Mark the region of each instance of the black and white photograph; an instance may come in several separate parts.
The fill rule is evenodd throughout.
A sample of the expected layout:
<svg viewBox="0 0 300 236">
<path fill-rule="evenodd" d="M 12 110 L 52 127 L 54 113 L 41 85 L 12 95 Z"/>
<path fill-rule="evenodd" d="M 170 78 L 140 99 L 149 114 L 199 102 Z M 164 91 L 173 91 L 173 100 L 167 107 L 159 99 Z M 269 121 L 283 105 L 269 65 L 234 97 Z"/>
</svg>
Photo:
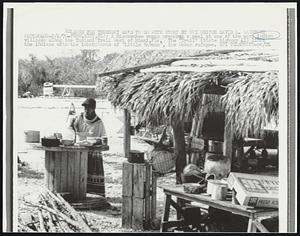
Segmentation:
<svg viewBox="0 0 300 236">
<path fill-rule="evenodd" d="M 6 201 L 4 209 L 6 232 L 33 233 L 164 233 L 256 232 L 271 233 L 297 232 L 297 212 L 296 193 L 297 189 L 296 98 L 295 33 L 296 5 L 292 3 L 280 4 L 228 4 L 106 3 L 47 3 L 33 3 L 19 4 L 7 3 L 4 12 L 6 18 L 4 52 L 6 75 L 4 82 L 5 125 L 3 161 Z"/>
</svg>

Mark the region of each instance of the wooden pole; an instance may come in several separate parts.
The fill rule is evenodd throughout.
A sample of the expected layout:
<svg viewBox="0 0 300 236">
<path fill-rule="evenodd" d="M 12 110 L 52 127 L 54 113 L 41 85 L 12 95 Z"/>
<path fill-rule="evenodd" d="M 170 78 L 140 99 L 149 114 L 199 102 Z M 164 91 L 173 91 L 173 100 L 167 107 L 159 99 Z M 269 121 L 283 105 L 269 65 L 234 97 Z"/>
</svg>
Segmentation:
<svg viewBox="0 0 300 236">
<path fill-rule="evenodd" d="M 205 107 L 207 96 L 208 95 L 204 94 L 202 96 L 202 106 L 197 114 L 195 114 L 195 116 L 193 120 L 193 124 L 191 132 L 191 136 L 194 136 L 198 138 L 201 136 L 201 133 L 203 125 L 203 120 L 207 112 L 207 110 Z M 199 153 L 192 153 L 191 162 L 191 163 L 196 164 L 197 164 L 197 160 L 199 159 L 200 155 Z"/>
<path fill-rule="evenodd" d="M 190 59 L 200 58 L 204 56 L 207 56 L 218 53 L 221 54 L 225 54 L 233 52 L 242 51 L 240 50 L 215 50 L 217 51 L 212 51 L 199 54 L 192 57 L 182 57 L 172 58 L 167 60 L 154 63 L 147 64 L 118 70 L 100 73 L 96 73 L 95 76 L 95 78 L 99 77 L 108 76 L 115 74 L 125 73 L 133 71 L 139 71 L 139 70 L 157 66 L 162 65 L 167 65 L 179 60 Z"/>
<path fill-rule="evenodd" d="M 173 131 L 174 137 L 174 152 L 176 159 L 176 182 L 177 184 L 181 184 L 182 182 L 181 178 L 181 174 L 183 171 L 184 166 L 185 168 L 186 162 L 185 142 L 184 133 L 184 125 L 183 121 L 177 121 L 172 124 Z"/>
<path fill-rule="evenodd" d="M 130 135 L 130 112 L 126 109 L 124 109 L 124 154 L 125 158 L 129 158 L 131 138 Z"/>
<path fill-rule="evenodd" d="M 227 124 L 229 125 L 225 125 L 224 132 L 224 144 L 223 155 L 229 158 L 229 160 L 230 166 L 231 166 L 232 161 L 232 148 L 233 132 L 231 126 L 231 124 Z"/>
<path fill-rule="evenodd" d="M 197 134 L 196 136 L 199 120 L 199 113 L 196 113 L 194 116 L 192 123 L 192 126 L 190 134 L 191 140 L 192 142 L 193 137 L 197 137 Z M 197 153 L 193 153 L 192 152 L 191 157 L 190 163 L 198 165 L 197 164 L 197 160 L 199 156 L 199 154 Z"/>
</svg>

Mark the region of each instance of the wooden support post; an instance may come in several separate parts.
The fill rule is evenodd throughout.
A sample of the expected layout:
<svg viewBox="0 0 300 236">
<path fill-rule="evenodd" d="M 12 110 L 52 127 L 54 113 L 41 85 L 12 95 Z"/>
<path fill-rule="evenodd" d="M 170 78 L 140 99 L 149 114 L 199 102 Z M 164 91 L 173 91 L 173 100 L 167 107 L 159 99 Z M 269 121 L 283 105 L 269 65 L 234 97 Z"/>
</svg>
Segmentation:
<svg viewBox="0 0 300 236">
<path fill-rule="evenodd" d="M 182 184 L 182 180 L 181 176 L 183 171 L 183 169 L 186 165 L 186 155 L 185 146 L 184 129 L 184 125 L 183 121 L 177 121 L 172 125 L 174 137 L 174 152 L 176 160 L 176 184 Z M 177 219 L 181 219 L 181 214 L 177 211 Z M 178 204 L 181 205 L 181 200 L 177 199 Z"/>
<path fill-rule="evenodd" d="M 151 222 L 152 220 L 151 224 L 154 225 L 155 225 L 156 217 L 156 196 L 157 180 L 158 176 L 153 170 L 152 173 L 152 179 L 151 183 L 152 183 L 151 191 L 152 189 L 151 193 L 152 191 L 151 200 Z"/>
<path fill-rule="evenodd" d="M 146 174 L 145 191 L 145 228 L 148 229 L 150 228 L 151 210 L 151 206 L 150 195 L 151 195 L 150 191 L 151 187 L 150 180 L 150 166 L 147 162 L 146 165 Z"/>
<path fill-rule="evenodd" d="M 207 94 L 203 94 L 202 97 L 202 105 L 198 113 L 196 113 L 193 119 L 192 130 L 191 128 L 190 136 L 199 138 L 201 135 L 202 130 L 203 120 L 207 112 L 205 105 L 207 102 Z M 200 156 L 200 154 L 198 153 L 192 153 L 191 158 L 191 163 L 196 164 Z"/>
<path fill-rule="evenodd" d="M 230 166 L 231 166 L 232 161 L 232 146 L 233 136 L 233 132 L 231 126 L 231 124 L 227 124 L 229 125 L 225 125 L 224 132 L 224 144 L 223 155 L 229 158 L 229 160 Z"/>
<path fill-rule="evenodd" d="M 184 129 L 184 125 L 183 121 L 177 121 L 172 124 L 173 131 L 174 137 L 174 152 L 176 160 L 176 182 L 177 184 L 181 184 L 182 182 L 181 178 L 181 174 L 183 171 L 183 169 L 186 165 L 186 157 L 185 146 Z"/>
<path fill-rule="evenodd" d="M 130 112 L 126 109 L 124 109 L 124 154 L 125 158 L 128 158 L 130 154 L 130 145 L 131 141 L 130 130 Z"/>
<path fill-rule="evenodd" d="M 197 112 L 194 117 L 192 122 L 192 126 L 191 130 L 190 135 L 191 138 L 196 137 L 197 129 L 199 121 L 199 115 Z M 193 154 L 189 154 L 189 163 L 196 164 L 197 162 L 198 157 L 199 159 L 199 154 L 197 153 L 191 153 Z"/>
</svg>

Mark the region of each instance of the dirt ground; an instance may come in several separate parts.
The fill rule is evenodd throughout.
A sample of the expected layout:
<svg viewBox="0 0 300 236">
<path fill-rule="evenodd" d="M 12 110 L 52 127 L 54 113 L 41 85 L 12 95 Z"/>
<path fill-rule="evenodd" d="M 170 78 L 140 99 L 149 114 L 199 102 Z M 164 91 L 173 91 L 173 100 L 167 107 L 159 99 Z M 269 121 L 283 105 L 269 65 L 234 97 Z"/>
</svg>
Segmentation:
<svg viewBox="0 0 300 236">
<path fill-rule="evenodd" d="M 84 213 L 94 232 L 138 232 L 131 229 L 122 228 L 121 212 L 122 200 L 122 162 L 125 160 L 123 156 L 117 153 L 112 153 L 109 151 L 103 153 L 105 177 L 105 187 L 107 200 L 111 205 L 110 209 L 98 210 L 80 211 Z M 21 218 L 24 223 L 32 222 L 30 216 L 32 212 L 32 209 L 24 204 L 23 198 L 32 202 L 38 202 L 39 194 L 43 192 L 44 180 L 44 158 L 41 152 L 30 150 L 25 153 L 20 153 L 19 157 L 24 166 L 19 165 L 18 170 L 18 183 L 17 187 L 18 201 L 18 218 Z M 159 187 L 157 190 L 157 220 L 159 222 L 162 214 L 164 197 L 162 191 Z M 171 175 L 158 178 L 158 185 L 175 182 L 175 177 L 173 173 Z M 159 230 L 152 229 L 151 233 Z M 175 211 L 170 214 L 175 216 Z M 32 158 L 34 156 L 38 157 L 36 159 Z"/>
</svg>

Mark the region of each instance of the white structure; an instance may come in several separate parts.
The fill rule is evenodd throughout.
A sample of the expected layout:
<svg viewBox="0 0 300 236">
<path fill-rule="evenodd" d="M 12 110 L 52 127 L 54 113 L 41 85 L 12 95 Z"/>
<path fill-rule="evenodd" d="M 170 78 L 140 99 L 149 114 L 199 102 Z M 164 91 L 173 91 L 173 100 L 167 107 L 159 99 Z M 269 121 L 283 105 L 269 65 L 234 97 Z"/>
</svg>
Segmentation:
<svg viewBox="0 0 300 236">
<path fill-rule="evenodd" d="M 43 93 L 44 91 L 44 96 L 53 96 L 53 88 L 64 88 L 64 89 L 61 96 L 71 96 L 72 92 L 73 92 L 72 89 L 79 88 L 79 89 L 84 88 L 96 89 L 96 85 L 53 85 L 53 83 L 47 82 L 45 83 L 44 84 L 44 88 Z"/>
<path fill-rule="evenodd" d="M 46 96 L 53 96 L 53 83 L 47 82 L 44 83 L 43 91 L 43 95 Z"/>
</svg>

